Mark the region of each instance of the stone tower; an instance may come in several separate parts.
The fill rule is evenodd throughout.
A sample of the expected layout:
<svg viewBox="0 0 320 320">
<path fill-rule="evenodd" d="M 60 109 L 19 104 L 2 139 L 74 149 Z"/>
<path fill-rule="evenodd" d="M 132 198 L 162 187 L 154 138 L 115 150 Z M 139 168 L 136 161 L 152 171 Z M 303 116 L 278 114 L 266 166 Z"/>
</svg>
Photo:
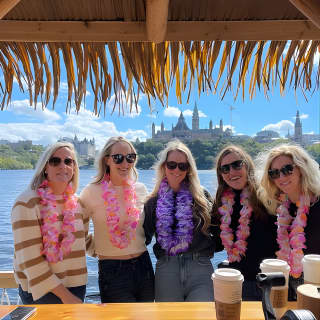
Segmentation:
<svg viewBox="0 0 320 320">
<path fill-rule="evenodd" d="M 294 141 L 297 143 L 302 144 L 302 125 L 299 114 L 299 112 L 297 109 L 295 125 L 294 136 Z"/>
<path fill-rule="evenodd" d="M 199 115 L 197 105 L 195 102 L 195 106 L 193 111 L 192 120 L 192 130 L 199 130 Z"/>
<path fill-rule="evenodd" d="M 155 125 L 156 124 L 152 123 L 152 138 L 156 137 L 155 136 Z"/>
<path fill-rule="evenodd" d="M 164 132 L 164 124 L 162 120 L 161 125 L 161 132 Z"/>
</svg>

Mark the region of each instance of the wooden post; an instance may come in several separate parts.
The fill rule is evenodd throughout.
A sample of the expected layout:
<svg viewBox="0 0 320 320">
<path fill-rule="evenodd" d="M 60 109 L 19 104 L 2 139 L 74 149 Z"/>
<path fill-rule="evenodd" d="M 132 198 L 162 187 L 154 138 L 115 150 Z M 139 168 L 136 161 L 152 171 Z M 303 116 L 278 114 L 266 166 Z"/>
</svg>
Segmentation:
<svg viewBox="0 0 320 320">
<path fill-rule="evenodd" d="M 148 40 L 157 43 L 163 42 L 165 38 L 167 30 L 168 8 L 169 0 L 146 0 L 146 24 L 147 34 Z"/>
</svg>

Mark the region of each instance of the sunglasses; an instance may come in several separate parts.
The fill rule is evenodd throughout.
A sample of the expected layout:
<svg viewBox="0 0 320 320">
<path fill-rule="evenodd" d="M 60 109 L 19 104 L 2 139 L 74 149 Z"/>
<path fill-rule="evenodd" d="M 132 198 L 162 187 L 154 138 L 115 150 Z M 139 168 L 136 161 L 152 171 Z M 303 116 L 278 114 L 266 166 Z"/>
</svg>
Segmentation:
<svg viewBox="0 0 320 320">
<path fill-rule="evenodd" d="M 112 158 L 114 163 L 117 164 L 121 164 L 126 158 L 127 163 L 134 163 L 137 155 L 135 153 L 131 153 L 126 155 L 121 154 L 117 154 L 111 155 Z"/>
<path fill-rule="evenodd" d="M 278 169 L 269 169 L 268 172 L 269 177 L 274 180 L 274 179 L 278 179 L 280 177 L 280 173 L 281 173 L 285 176 L 291 175 L 293 173 L 294 167 L 296 165 L 292 164 L 286 164 L 288 165 L 284 165 L 282 168 Z"/>
<path fill-rule="evenodd" d="M 230 172 L 231 168 L 235 170 L 240 170 L 242 167 L 244 163 L 244 161 L 242 160 L 237 160 L 233 162 L 228 164 L 223 165 L 220 167 L 220 171 L 224 174 L 228 174 Z"/>
<path fill-rule="evenodd" d="M 169 170 L 173 170 L 177 168 L 178 167 L 180 171 L 187 171 L 189 167 L 189 163 L 187 162 L 182 162 L 178 163 L 174 161 L 168 161 L 167 163 L 166 161 L 166 166 Z"/>
<path fill-rule="evenodd" d="M 64 164 L 70 167 L 74 164 L 74 160 L 70 158 L 65 158 L 63 161 L 61 158 L 57 157 L 51 157 L 48 162 L 50 166 L 56 167 L 59 166 L 62 161 L 64 162 Z"/>
</svg>

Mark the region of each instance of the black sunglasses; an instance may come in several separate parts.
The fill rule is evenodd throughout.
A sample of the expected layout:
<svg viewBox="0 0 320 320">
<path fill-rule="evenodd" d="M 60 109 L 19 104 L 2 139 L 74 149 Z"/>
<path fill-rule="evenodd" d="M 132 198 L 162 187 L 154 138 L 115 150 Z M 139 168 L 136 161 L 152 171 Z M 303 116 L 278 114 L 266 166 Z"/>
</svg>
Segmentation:
<svg viewBox="0 0 320 320">
<path fill-rule="evenodd" d="M 220 171 L 224 174 L 228 174 L 230 172 L 231 168 L 235 170 L 240 170 L 242 167 L 244 163 L 244 160 L 237 160 L 233 162 L 228 164 L 223 165 L 220 167 Z"/>
<path fill-rule="evenodd" d="M 61 165 L 59 164 L 63 161 L 65 165 L 70 166 L 70 167 L 74 164 L 74 160 L 70 158 L 66 158 L 63 160 L 59 157 L 51 157 L 48 162 L 49 164 L 50 165 L 55 167 Z"/>
<path fill-rule="evenodd" d="M 127 163 L 134 163 L 137 155 L 135 153 L 131 153 L 126 155 L 121 154 L 117 154 L 111 155 L 112 158 L 114 163 L 117 164 L 121 164 L 126 158 Z"/>
<path fill-rule="evenodd" d="M 189 167 L 189 163 L 187 162 L 182 162 L 178 163 L 174 161 L 169 161 L 165 163 L 167 164 L 166 165 L 169 170 L 173 170 L 177 168 L 178 167 L 180 171 L 187 171 Z"/>
<path fill-rule="evenodd" d="M 283 168 L 277 169 L 269 169 L 268 172 L 269 177 L 274 180 L 274 179 L 278 179 L 280 176 L 280 172 L 285 176 L 291 175 L 293 173 L 294 167 L 296 165 L 292 164 L 287 164 L 282 167 Z"/>
</svg>

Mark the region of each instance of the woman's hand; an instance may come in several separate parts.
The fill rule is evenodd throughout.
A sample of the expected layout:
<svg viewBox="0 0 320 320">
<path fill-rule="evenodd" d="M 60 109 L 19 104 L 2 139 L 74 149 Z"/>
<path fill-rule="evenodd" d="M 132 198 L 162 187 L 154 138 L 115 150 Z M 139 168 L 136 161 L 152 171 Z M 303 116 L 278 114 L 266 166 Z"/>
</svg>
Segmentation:
<svg viewBox="0 0 320 320">
<path fill-rule="evenodd" d="M 52 291 L 55 295 L 59 297 L 63 304 L 76 304 L 83 303 L 81 299 L 80 299 L 74 295 L 65 287 L 61 284 L 52 290 Z"/>
</svg>

